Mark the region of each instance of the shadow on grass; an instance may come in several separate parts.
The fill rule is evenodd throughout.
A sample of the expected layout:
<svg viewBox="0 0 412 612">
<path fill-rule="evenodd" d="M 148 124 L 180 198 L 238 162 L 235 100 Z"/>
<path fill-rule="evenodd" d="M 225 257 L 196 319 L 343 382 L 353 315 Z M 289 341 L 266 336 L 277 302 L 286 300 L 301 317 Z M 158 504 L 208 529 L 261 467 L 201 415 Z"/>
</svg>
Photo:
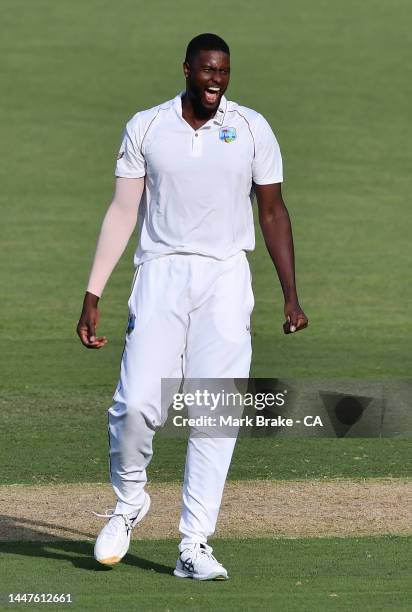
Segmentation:
<svg viewBox="0 0 412 612">
<path fill-rule="evenodd" d="M 7 515 L 0 515 L 0 542 L 4 537 L 9 541 L 40 541 L 44 542 L 59 540 L 57 541 L 67 540 L 65 534 L 69 533 L 82 539 L 90 538 L 95 540 L 95 534 L 70 528 L 66 526 L 60 526 L 54 523 L 49 523 L 38 519 L 34 520 L 22 517 L 15 517 Z M 55 535 L 50 531 L 61 531 L 63 535 Z"/>
<path fill-rule="evenodd" d="M 39 557 L 65 561 L 69 561 L 77 568 L 94 572 L 111 571 L 112 567 L 99 564 L 93 557 L 93 551 L 94 543 L 74 541 L 50 534 L 50 528 L 57 529 L 59 527 L 40 521 L 36 521 L 4 515 L 0 515 L 1 532 L 7 535 L 7 541 L 0 541 L 0 554 L 6 554 L 21 555 L 27 557 Z M 122 562 L 123 565 L 134 566 L 144 570 L 152 571 L 163 574 L 171 574 L 174 568 L 128 553 Z M 81 537 L 96 537 L 90 534 L 64 527 L 63 529 Z M 40 530 L 45 527 L 44 533 Z"/>
</svg>

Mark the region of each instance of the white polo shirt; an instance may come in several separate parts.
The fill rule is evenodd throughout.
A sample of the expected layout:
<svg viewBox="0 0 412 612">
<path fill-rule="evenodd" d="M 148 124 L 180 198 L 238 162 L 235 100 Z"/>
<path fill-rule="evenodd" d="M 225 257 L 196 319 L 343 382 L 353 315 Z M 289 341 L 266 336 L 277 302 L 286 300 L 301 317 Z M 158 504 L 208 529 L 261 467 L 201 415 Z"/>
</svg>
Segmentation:
<svg viewBox="0 0 412 612">
<path fill-rule="evenodd" d="M 267 121 L 259 113 L 230 101 L 223 96 L 215 116 L 196 131 L 182 118 L 181 92 L 174 99 L 153 108 L 137 113 L 127 124 L 118 157 L 115 173 L 117 177 L 136 178 L 145 177 L 145 189 L 139 210 L 140 239 L 135 257 L 135 264 L 172 253 L 194 253 L 224 260 L 243 250 L 253 250 L 255 245 L 254 227 L 252 210 L 253 194 L 252 183 L 267 184 L 282 182 L 282 161 L 278 143 Z"/>
</svg>

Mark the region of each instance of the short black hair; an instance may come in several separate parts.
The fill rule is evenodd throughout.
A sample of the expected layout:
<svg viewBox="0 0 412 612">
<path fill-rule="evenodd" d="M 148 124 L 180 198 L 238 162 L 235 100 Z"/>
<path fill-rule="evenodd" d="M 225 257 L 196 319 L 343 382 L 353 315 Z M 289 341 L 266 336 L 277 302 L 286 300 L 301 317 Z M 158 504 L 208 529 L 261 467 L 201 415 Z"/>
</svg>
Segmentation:
<svg viewBox="0 0 412 612">
<path fill-rule="evenodd" d="M 225 41 L 220 37 L 214 34 L 210 33 L 203 33 L 193 38 L 189 43 L 186 50 L 185 62 L 190 62 L 200 51 L 207 50 L 221 51 L 230 55 L 229 47 Z"/>
</svg>

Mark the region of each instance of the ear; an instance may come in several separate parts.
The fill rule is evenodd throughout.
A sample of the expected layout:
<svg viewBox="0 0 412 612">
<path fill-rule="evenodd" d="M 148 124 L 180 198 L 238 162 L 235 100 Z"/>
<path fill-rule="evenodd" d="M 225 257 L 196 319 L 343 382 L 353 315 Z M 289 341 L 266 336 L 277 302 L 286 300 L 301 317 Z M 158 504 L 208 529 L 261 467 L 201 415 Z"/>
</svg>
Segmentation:
<svg viewBox="0 0 412 612">
<path fill-rule="evenodd" d="M 189 64 L 185 61 L 183 63 L 183 71 L 186 78 L 189 76 L 190 70 Z"/>
</svg>

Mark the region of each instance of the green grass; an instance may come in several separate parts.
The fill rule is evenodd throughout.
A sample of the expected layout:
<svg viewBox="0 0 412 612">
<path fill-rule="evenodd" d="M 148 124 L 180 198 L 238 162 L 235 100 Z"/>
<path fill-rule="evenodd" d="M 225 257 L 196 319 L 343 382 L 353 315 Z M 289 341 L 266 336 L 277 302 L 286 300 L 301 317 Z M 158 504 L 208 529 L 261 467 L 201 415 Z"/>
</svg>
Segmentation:
<svg viewBox="0 0 412 612">
<path fill-rule="evenodd" d="M 110 392 L 98 394 L 86 390 L 75 393 L 68 392 L 12 394 L 4 395 L 0 402 L 2 412 L 0 456 L 2 467 L 1 484 L 71 482 L 106 482 L 108 478 L 107 418 L 106 409 L 110 404 Z M 230 479 L 305 479 L 383 477 L 410 477 L 412 473 L 411 439 L 374 438 L 331 439 L 325 438 L 274 438 L 243 438 L 238 440 L 230 473 Z M 154 458 L 149 468 L 149 478 L 153 481 L 180 481 L 183 473 L 187 440 L 158 432 L 154 442 Z"/>
<path fill-rule="evenodd" d="M 132 242 L 111 279 L 101 303 L 101 330 L 111 341 L 101 353 L 84 351 L 74 334 L 99 226 L 112 194 L 114 162 L 124 124 L 137 111 L 173 97 L 184 86 L 180 66 L 188 39 L 202 31 L 217 31 L 231 45 L 233 73 L 228 97 L 263 113 L 271 123 L 281 145 L 285 168 L 284 195 L 293 221 L 300 300 L 311 321 L 308 331 L 287 337 L 282 334 L 282 300 L 276 276 L 258 230 L 256 251 L 250 256 L 256 301 L 253 323 L 253 376 L 323 379 L 347 378 L 385 380 L 411 377 L 410 274 L 410 169 L 412 165 L 411 82 L 409 74 L 411 4 L 405 0 L 328 1 L 260 2 L 258 7 L 245 0 L 211 0 L 201 11 L 194 2 L 157 0 L 144 4 L 126 0 L 119 5 L 107 0 L 3 0 L 0 29 L 1 131 L 3 162 L 0 166 L 1 251 L 0 386 L 2 390 L 0 448 L 3 483 L 100 481 L 107 479 L 105 412 L 116 381 L 127 315 L 126 305 L 132 274 Z M 406 571 L 406 538 L 381 539 L 220 543 L 218 553 L 234 574 L 229 584 L 178 583 L 167 574 L 174 561 L 174 543 L 140 543 L 127 563 L 112 571 L 99 570 L 90 559 L 89 543 L 2 544 L 1 591 L 73 591 L 77 609 L 200 610 L 409 610 Z M 409 440 L 271 440 L 240 440 L 230 478 L 310 478 L 410 476 Z M 185 441 L 158 437 L 150 477 L 159 481 L 181 478 Z"/>
<path fill-rule="evenodd" d="M 122 564 L 110 570 L 99 565 L 92 559 L 92 544 L 75 542 L 25 543 L 0 543 L 0 555 L 2 570 L 0 581 L 4 607 L 8 592 L 71 593 L 74 602 L 70 609 L 83 610 L 134 610 L 172 612 L 210 610 L 256 610 L 303 611 L 314 612 L 335 610 L 402 611 L 410 610 L 411 592 L 409 559 L 411 538 L 382 537 L 381 538 L 337 539 L 277 540 L 215 541 L 215 553 L 228 569 L 230 581 L 202 583 L 176 579 L 171 575 L 176 559 L 176 541 L 151 541 L 133 542 L 130 553 Z"/>
<path fill-rule="evenodd" d="M 88 355 L 73 336 L 101 218 L 112 194 L 114 160 L 125 121 L 135 112 L 170 98 L 184 86 L 180 65 L 188 39 L 200 31 L 217 31 L 227 38 L 232 48 L 233 75 L 228 97 L 260 110 L 270 120 L 281 144 L 285 165 L 285 194 L 294 225 L 300 297 L 312 323 L 308 330 L 291 338 L 282 336 L 282 304 L 277 279 L 259 236 L 256 252 L 251 256 L 256 297 L 253 374 L 257 376 L 410 377 L 411 356 L 408 304 L 412 297 L 407 253 L 411 231 L 409 175 L 412 159 L 409 107 L 412 85 L 407 73 L 411 9 L 407 0 L 333 3 L 322 0 L 287 3 L 259 2 L 259 11 L 245 0 L 211 1 L 202 13 L 188 0 L 179 1 L 179 19 L 173 3 L 157 0 L 142 10 L 133 0 L 125 0 L 120 7 L 102 0 L 81 2 L 42 0 L 4 0 L 0 40 L 2 91 L 2 142 L 7 162 L 1 165 L 2 255 L 1 285 L 3 289 L 1 326 L 3 386 L 78 388 L 115 379 L 125 320 L 125 305 L 132 274 L 132 244 L 110 283 L 102 303 L 101 329 L 113 343 L 104 356 Z"/>
</svg>

